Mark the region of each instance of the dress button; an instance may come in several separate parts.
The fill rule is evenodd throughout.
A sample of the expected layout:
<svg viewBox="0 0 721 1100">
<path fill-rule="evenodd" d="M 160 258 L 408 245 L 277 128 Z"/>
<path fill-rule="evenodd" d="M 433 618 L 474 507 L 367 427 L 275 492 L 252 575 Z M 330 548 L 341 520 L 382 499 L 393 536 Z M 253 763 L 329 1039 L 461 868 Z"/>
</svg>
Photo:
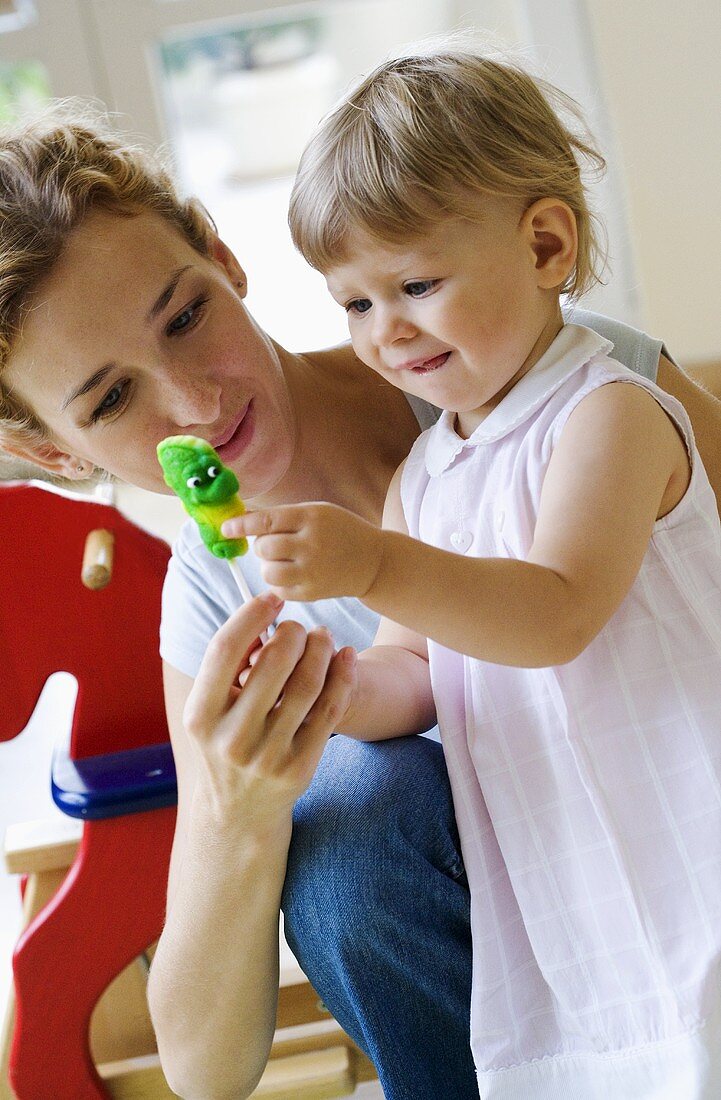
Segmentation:
<svg viewBox="0 0 721 1100">
<path fill-rule="evenodd" d="M 450 536 L 450 542 L 454 549 L 461 553 L 465 553 L 469 548 L 473 540 L 473 536 L 471 532 L 467 531 L 455 531 Z"/>
</svg>

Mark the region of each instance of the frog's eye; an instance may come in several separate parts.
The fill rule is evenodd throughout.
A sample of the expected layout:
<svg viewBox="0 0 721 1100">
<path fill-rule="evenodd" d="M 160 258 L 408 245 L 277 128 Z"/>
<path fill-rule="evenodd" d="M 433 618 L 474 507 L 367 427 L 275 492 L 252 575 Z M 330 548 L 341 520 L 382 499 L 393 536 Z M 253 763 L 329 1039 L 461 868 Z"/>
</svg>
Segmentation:
<svg viewBox="0 0 721 1100">
<path fill-rule="evenodd" d="M 193 488 L 199 486 L 201 483 L 201 478 L 197 476 L 192 476 L 187 479 L 186 484 L 188 488 Z"/>
<path fill-rule="evenodd" d="M 208 477 L 212 479 L 216 478 L 219 474 L 219 469 L 215 466 L 210 466 L 207 470 Z"/>
</svg>

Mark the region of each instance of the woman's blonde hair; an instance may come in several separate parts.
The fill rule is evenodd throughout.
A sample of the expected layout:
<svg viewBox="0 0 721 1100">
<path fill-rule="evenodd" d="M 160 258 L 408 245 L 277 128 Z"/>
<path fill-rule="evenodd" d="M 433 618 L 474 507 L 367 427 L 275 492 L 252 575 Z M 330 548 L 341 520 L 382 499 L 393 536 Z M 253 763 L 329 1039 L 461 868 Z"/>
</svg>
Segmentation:
<svg viewBox="0 0 721 1100">
<path fill-rule="evenodd" d="M 20 403 L 2 382 L 1 376 L 19 333 L 34 290 L 60 257 L 70 235 L 91 210 L 102 209 L 125 217 L 152 210 L 172 223 L 199 253 L 207 255 L 213 222 L 198 200 L 180 198 L 165 164 L 146 150 L 111 129 L 106 118 L 90 107 L 66 100 L 0 133 L 0 447 L 13 441 L 46 443 L 47 431 L 37 417 Z"/>
<path fill-rule="evenodd" d="M 359 228 L 377 238 L 400 243 L 448 215 L 477 218 L 479 195 L 518 197 L 528 206 L 538 199 L 551 196 L 564 200 L 575 214 L 578 230 L 578 254 L 575 267 L 561 290 L 576 298 L 601 278 L 605 252 L 599 239 L 597 222 L 588 205 L 580 164 L 601 173 L 606 164 L 583 127 L 578 104 L 553 86 L 530 75 L 518 64 L 467 48 L 441 47 L 384 62 L 352 89 L 322 122 L 304 151 L 290 201 L 289 222 L 294 244 L 312 266 L 324 272 L 344 258 L 349 231 Z"/>
</svg>

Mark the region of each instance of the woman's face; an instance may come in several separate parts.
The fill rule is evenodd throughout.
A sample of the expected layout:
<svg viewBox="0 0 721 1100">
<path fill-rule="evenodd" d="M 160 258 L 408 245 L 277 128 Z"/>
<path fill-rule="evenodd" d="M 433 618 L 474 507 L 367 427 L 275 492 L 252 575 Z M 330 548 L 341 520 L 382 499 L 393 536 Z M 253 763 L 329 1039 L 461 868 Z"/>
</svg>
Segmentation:
<svg viewBox="0 0 721 1100">
<path fill-rule="evenodd" d="M 78 463 L 98 466 L 128 482 L 155 491 L 168 492 L 156 456 L 156 444 L 171 434 L 192 434 L 207 440 L 238 476 L 242 494 L 251 498 L 274 486 L 290 466 L 295 444 L 295 422 L 277 350 L 249 316 L 243 302 L 246 279 L 231 253 L 217 241 L 213 256 L 203 258 L 168 221 L 149 212 L 127 217 L 96 210 L 71 234 L 64 252 L 34 293 L 24 325 L 2 379 L 48 428 L 53 445 L 42 457 L 44 465 L 60 474 L 75 477 Z"/>
</svg>

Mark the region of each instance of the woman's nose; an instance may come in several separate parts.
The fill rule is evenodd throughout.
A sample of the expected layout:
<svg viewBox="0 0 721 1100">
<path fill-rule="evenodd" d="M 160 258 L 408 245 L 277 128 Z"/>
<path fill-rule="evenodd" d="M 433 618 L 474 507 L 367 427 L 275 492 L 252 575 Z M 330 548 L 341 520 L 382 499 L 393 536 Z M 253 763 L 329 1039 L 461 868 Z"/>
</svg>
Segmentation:
<svg viewBox="0 0 721 1100">
<path fill-rule="evenodd" d="M 185 371 L 181 368 L 176 368 L 168 377 L 166 387 L 167 412 L 179 428 L 185 428 L 191 425 L 212 424 L 219 420 L 221 387 L 209 379 L 194 371 Z"/>
</svg>

